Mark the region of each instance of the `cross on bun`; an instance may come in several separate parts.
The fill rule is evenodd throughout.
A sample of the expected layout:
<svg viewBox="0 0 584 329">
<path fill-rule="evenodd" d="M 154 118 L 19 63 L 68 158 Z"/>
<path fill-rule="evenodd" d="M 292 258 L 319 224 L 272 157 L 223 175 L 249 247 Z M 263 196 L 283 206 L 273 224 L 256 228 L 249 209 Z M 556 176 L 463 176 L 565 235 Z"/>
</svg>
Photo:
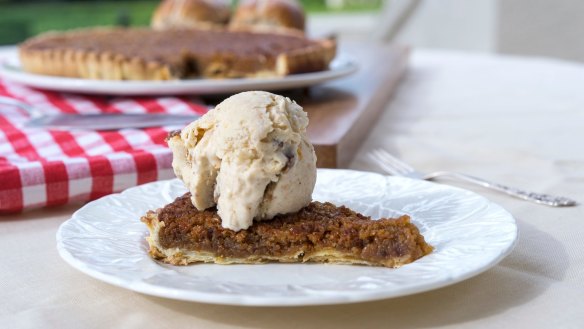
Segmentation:
<svg viewBox="0 0 584 329">
<path fill-rule="evenodd" d="M 229 21 L 231 10 L 229 1 L 225 0 L 163 0 L 155 11 L 151 21 L 151 27 L 158 30 L 181 28 L 211 28 L 224 27 Z"/>
<path fill-rule="evenodd" d="M 288 30 L 304 32 L 305 28 L 305 14 L 301 5 L 295 0 L 241 0 L 231 20 L 230 25 L 230 29 L 248 29 L 264 31 L 276 32 Z"/>
</svg>

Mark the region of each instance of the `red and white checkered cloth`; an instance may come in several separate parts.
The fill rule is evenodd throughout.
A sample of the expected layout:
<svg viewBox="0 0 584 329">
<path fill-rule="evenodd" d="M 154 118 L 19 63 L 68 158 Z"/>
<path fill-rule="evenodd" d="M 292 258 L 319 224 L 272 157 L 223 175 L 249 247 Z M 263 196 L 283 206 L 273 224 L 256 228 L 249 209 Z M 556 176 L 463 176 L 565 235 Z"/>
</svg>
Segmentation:
<svg viewBox="0 0 584 329">
<path fill-rule="evenodd" d="M 171 166 L 172 155 L 164 140 L 168 132 L 182 127 L 167 127 L 140 129 L 125 129 L 103 132 L 78 130 L 74 131 L 53 130 L 22 127 L 29 117 L 26 112 L 15 107 L 0 105 L 0 213 L 20 212 L 25 209 L 61 205 L 75 201 L 87 201 L 143 183 L 174 177 Z M 92 96 L 41 91 L 0 80 L 0 95 L 10 97 L 29 104 L 38 110 L 48 113 L 154 113 L 163 112 L 181 114 L 193 112 L 203 114 L 208 109 L 197 100 L 183 97 L 171 97 L 153 98 L 145 97 L 129 98 Z"/>
</svg>

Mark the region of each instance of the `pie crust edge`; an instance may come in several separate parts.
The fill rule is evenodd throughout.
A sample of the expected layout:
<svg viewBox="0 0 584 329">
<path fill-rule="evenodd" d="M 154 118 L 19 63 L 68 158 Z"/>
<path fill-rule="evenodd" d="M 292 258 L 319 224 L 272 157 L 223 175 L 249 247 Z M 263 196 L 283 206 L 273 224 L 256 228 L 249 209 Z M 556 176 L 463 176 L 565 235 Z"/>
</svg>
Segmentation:
<svg viewBox="0 0 584 329">
<path fill-rule="evenodd" d="M 56 47 L 41 50 L 31 49 L 30 45 L 39 42 L 56 35 L 74 35 L 89 32 L 81 29 L 64 32 L 48 32 L 27 40 L 19 48 L 19 58 L 24 71 L 35 74 L 76 78 L 103 80 L 172 80 L 185 78 L 180 70 L 167 63 L 152 61 L 146 61 L 138 56 L 130 58 L 107 51 L 98 52 Z M 211 77 L 216 78 L 235 78 L 280 77 L 297 73 L 321 71 L 326 70 L 336 54 L 336 41 L 331 39 L 319 39 L 314 45 L 282 53 L 276 56 L 276 64 L 273 69 L 268 67 L 254 72 L 233 72 L 228 70 L 223 74 Z M 218 60 L 207 63 L 207 67 L 224 66 L 219 58 Z M 102 28 L 91 30 L 95 33 L 107 33 L 109 29 Z M 203 74 L 203 78 L 210 77 Z"/>
</svg>

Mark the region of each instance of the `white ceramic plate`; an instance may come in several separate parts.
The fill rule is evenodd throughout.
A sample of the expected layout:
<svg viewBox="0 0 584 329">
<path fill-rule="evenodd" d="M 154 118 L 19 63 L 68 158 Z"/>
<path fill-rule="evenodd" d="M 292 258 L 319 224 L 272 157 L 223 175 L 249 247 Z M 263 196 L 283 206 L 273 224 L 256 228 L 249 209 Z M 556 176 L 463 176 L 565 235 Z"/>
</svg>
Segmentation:
<svg viewBox="0 0 584 329">
<path fill-rule="evenodd" d="M 122 193 L 104 197 L 83 207 L 61 226 L 57 234 L 57 244 L 60 255 L 72 266 L 93 277 L 117 286 L 147 294 L 175 299 L 219 304 L 281 306 L 349 303 L 402 296 L 447 286 L 478 274 L 493 266 L 510 252 L 517 238 L 517 228 L 513 217 L 499 206 L 469 191 L 428 182 L 347 170 L 319 170 L 313 199 L 346 205 L 358 211 L 376 218 L 409 213 L 429 243 L 436 248 L 433 253 L 398 269 L 376 267 L 322 264 L 288 264 L 232 265 L 196 264 L 188 266 L 173 266 L 154 261 L 147 254 L 147 228 L 138 220 L 147 210 L 161 207 L 186 191 L 179 180 L 155 182 L 129 189 Z"/>
<path fill-rule="evenodd" d="M 130 81 L 96 80 L 46 76 L 24 72 L 21 68 L 16 52 L 7 55 L 0 65 L 0 76 L 27 86 L 43 89 L 66 92 L 73 92 L 91 94 L 126 95 L 211 94 L 231 93 L 252 90 L 262 90 L 269 91 L 305 87 L 344 77 L 357 71 L 358 67 L 355 61 L 348 56 L 343 54 L 338 55 L 332 62 L 329 70 L 317 72 L 291 75 L 286 77 L 241 79 L 191 79 L 167 81 Z"/>
</svg>

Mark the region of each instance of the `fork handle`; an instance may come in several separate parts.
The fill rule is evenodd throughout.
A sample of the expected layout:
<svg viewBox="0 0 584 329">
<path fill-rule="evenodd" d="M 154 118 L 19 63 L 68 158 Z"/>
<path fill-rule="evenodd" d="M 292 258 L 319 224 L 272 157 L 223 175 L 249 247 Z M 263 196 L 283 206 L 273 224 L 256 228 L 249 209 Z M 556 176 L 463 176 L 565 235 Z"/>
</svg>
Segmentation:
<svg viewBox="0 0 584 329">
<path fill-rule="evenodd" d="M 474 176 L 453 172 L 441 171 L 428 174 L 424 176 L 424 179 L 431 180 L 440 176 L 447 176 L 456 178 L 468 182 L 472 183 L 494 190 L 502 192 L 515 197 L 540 204 L 557 207 L 561 207 L 574 206 L 579 204 L 574 200 L 564 197 L 526 191 L 514 187 L 510 187 L 505 185 L 492 182 Z"/>
</svg>

